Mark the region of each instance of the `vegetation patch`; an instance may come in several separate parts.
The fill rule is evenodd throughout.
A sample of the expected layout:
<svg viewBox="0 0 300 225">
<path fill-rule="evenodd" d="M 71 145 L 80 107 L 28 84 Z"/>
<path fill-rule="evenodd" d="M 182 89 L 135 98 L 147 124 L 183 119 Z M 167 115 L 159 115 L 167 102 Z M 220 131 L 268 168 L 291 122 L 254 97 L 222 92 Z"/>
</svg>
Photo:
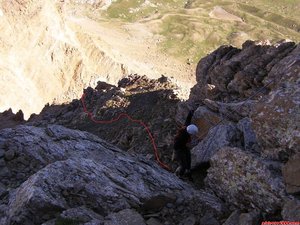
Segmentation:
<svg viewBox="0 0 300 225">
<path fill-rule="evenodd" d="M 118 0 L 111 5 L 105 14 L 106 18 L 122 20 L 124 22 L 141 22 L 145 23 L 153 21 L 160 25 L 153 32 L 164 37 L 163 41 L 159 43 L 162 52 L 170 54 L 182 60 L 187 60 L 196 62 L 201 58 L 221 45 L 228 44 L 241 48 L 242 43 L 248 39 L 257 40 L 268 40 L 275 42 L 285 39 L 290 39 L 297 42 L 300 41 L 300 16 L 295 12 L 300 10 L 300 5 L 298 0 L 274 0 L 276 1 L 260 0 L 247 1 L 227 0 L 228 1 L 216 0 L 209 1 L 203 0 L 190 0 L 186 1 L 180 0 Z M 221 7 L 229 13 L 239 17 L 244 21 L 230 21 L 214 18 L 210 18 L 209 13 L 217 6 Z"/>
</svg>

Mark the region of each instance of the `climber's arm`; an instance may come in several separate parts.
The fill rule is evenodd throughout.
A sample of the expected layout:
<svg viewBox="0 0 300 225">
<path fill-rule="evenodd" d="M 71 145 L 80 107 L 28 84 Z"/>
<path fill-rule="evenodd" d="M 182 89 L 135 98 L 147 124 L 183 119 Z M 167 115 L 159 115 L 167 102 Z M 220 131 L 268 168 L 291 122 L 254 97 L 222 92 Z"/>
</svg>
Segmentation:
<svg viewBox="0 0 300 225">
<path fill-rule="evenodd" d="M 185 122 L 185 126 L 187 126 L 191 124 L 191 120 L 194 112 L 193 110 L 190 110 Z"/>
</svg>

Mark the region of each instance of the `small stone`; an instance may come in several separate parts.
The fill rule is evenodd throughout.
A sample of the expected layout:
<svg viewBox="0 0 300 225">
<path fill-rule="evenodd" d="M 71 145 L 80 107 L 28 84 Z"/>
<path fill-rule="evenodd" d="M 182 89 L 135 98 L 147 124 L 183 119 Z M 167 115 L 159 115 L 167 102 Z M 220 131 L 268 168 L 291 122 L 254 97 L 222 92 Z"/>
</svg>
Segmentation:
<svg viewBox="0 0 300 225">
<path fill-rule="evenodd" d="M 60 216 L 61 218 L 66 219 L 70 219 L 80 221 L 85 223 L 90 221 L 93 220 L 103 220 L 103 217 L 91 210 L 85 207 L 81 206 L 82 207 L 79 207 L 68 209 L 62 212 Z"/>
<path fill-rule="evenodd" d="M 158 210 L 162 208 L 168 204 L 168 203 L 173 202 L 174 202 L 175 198 L 174 200 L 173 196 L 163 195 L 157 195 L 159 196 L 154 196 L 145 201 L 143 207 L 146 210 Z"/>
<path fill-rule="evenodd" d="M 4 155 L 4 149 L 0 148 L 0 157 L 1 159 Z"/>
<path fill-rule="evenodd" d="M 53 220 L 50 220 L 42 224 L 43 225 L 56 225 L 56 219 L 51 219 Z"/>
<path fill-rule="evenodd" d="M 184 207 L 183 206 L 179 206 L 181 207 L 178 207 L 178 211 L 180 212 L 184 211 Z"/>
<path fill-rule="evenodd" d="M 18 173 L 16 176 L 16 177 L 18 180 L 22 180 L 26 178 L 27 177 L 26 174 L 22 173 Z"/>
<path fill-rule="evenodd" d="M 1 179 L 4 177 L 9 177 L 11 173 L 10 172 L 8 168 L 6 167 L 2 168 L 0 171 L 0 175 Z"/>
<path fill-rule="evenodd" d="M 110 220 L 105 221 L 104 225 L 109 225 L 122 224 L 141 225 L 146 225 L 144 220 L 142 216 L 137 212 L 135 210 L 129 209 L 126 209 L 122 210 L 117 213 L 113 213 L 107 216 L 107 218 Z"/>
<path fill-rule="evenodd" d="M 180 197 L 178 199 L 177 197 L 176 203 L 177 205 L 181 205 L 184 201 L 184 199 Z"/>
<path fill-rule="evenodd" d="M 17 158 L 17 161 L 22 164 L 24 165 L 28 165 L 29 164 L 29 160 L 24 156 L 21 156 Z"/>
<path fill-rule="evenodd" d="M 4 216 L 6 209 L 7 211 L 7 206 L 3 204 L 0 204 L 0 218 L 1 218 L 3 214 Z M 1 223 L 1 219 L 0 221 Z"/>
<path fill-rule="evenodd" d="M 4 167 L 6 164 L 4 160 L 5 159 L 0 159 L 0 167 Z"/>
<path fill-rule="evenodd" d="M 152 217 L 153 218 L 148 219 L 146 222 L 147 225 L 163 225 L 159 222 L 160 221 L 156 219 Z"/>
<path fill-rule="evenodd" d="M 165 206 L 167 206 L 167 208 L 174 208 L 174 205 L 171 203 L 169 203 Z"/>
<path fill-rule="evenodd" d="M 212 214 L 208 213 L 206 213 L 200 220 L 200 224 L 211 225 L 220 225 L 220 223 L 214 218 Z M 191 225 L 195 225 L 193 224 L 191 223 Z M 186 225 L 188 225 L 187 223 Z"/>
<path fill-rule="evenodd" d="M 284 181 L 285 179 L 286 191 L 291 194 L 300 192 L 300 153 L 299 153 L 295 155 L 284 165 L 284 166 L 282 170 Z"/>
<path fill-rule="evenodd" d="M 239 224 L 239 219 L 241 212 L 238 210 L 237 210 L 233 212 L 227 219 L 223 225 L 234 225 Z"/>
<path fill-rule="evenodd" d="M 258 225 L 260 224 L 259 221 L 261 217 L 259 212 L 254 210 L 254 211 L 247 213 L 242 213 L 239 217 L 239 224 L 248 225 Z"/>
<path fill-rule="evenodd" d="M 7 191 L 6 186 L 4 184 L 0 183 L 0 198 L 3 198 L 1 197 L 7 193 Z"/>
<path fill-rule="evenodd" d="M 4 153 L 4 156 L 7 161 L 8 161 L 12 160 L 15 156 L 15 151 L 11 149 L 10 149 Z"/>
<path fill-rule="evenodd" d="M 84 224 L 85 225 L 103 225 L 103 221 L 94 219 L 95 220 L 92 220 Z"/>
<path fill-rule="evenodd" d="M 169 209 L 169 214 L 174 214 L 174 212 L 175 212 L 173 208 L 171 209 Z"/>
<path fill-rule="evenodd" d="M 180 224 L 185 225 L 196 225 L 196 219 L 194 215 L 192 215 L 188 217 L 187 218 L 180 222 Z M 207 225 L 209 224 L 204 223 L 203 224 Z M 202 222 L 201 223 L 202 225 Z"/>
<path fill-rule="evenodd" d="M 64 195 L 62 196 L 68 196 L 69 194 L 67 190 L 63 190 L 62 194 Z"/>
<path fill-rule="evenodd" d="M 45 222 L 46 219 L 46 221 L 51 219 L 51 216 L 48 214 L 44 214 L 42 217 L 42 218 Z"/>
<path fill-rule="evenodd" d="M 284 220 L 291 221 L 300 221 L 300 201 L 296 200 L 291 200 L 286 203 L 285 204 L 281 213 Z"/>
</svg>

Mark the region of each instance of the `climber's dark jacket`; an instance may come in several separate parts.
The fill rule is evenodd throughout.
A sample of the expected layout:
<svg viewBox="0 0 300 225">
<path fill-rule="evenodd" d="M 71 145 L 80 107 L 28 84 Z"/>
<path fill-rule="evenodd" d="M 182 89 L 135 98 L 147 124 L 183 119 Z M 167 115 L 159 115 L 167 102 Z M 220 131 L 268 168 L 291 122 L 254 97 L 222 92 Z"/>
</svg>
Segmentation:
<svg viewBox="0 0 300 225">
<path fill-rule="evenodd" d="M 191 137 L 189 133 L 187 132 L 186 127 L 187 126 L 185 126 L 178 130 L 178 131 L 174 139 L 174 148 L 175 150 L 180 149 L 185 149 L 187 148 L 187 144 L 191 141 Z"/>
<path fill-rule="evenodd" d="M 186 119 L 185 123 L 183 127 L 179 129 L 174 139 L 174 149 L 183 149 L 187 148 L 187 144 L 191 141 L 191 137 L 187 130 L 186 131 L 187 126 L 191 124 L 191 120 L 193 115 L 193 111 L 189 111 L 189 113 Z"/>
<path fill-rule="evenodd" d="M 189 113 L 186 119 L 185 124 L 181 129 L 179 129 L 175 137 L 174 142 L 174 149 L 185 149 L 187 144 L 191 141 L 191 137 L 189 133 L 187 132 L 186 127 L 191 124 L 191 120 L 193 115 L 193 111 L 189 111 Z"/>
</svg>

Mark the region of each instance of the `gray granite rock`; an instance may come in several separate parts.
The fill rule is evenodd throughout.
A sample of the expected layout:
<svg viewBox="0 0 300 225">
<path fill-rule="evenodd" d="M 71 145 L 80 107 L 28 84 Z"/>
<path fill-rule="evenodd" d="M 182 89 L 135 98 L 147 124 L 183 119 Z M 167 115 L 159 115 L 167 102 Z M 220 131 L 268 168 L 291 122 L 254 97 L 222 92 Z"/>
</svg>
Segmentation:
<svg viewBox="0 0 300 225">
<path fill-rule="evenodd" d="M 118 220 L 120 213 L 123 209 L 144 211 L 165 209 L 164 217 L 172 221 L 173 215 L 178 213 L 179 206 L 185 205 L 180 213 L 186 214 L 191 213 L 201 215 L 208 211 L 213 212 L 216 217 L 220 217 L 225 211 L 223 203 L 212 194 L 202 190 L 196 190 L 190 185 L 184 182 L 171 173 L 159 167 L 156 163 L 141 156 L 130 155 L 111 145 L 90 133 L 68 129 L 62 126 L 52 125 L 45 128 L 40 128 L 29 126 L 20 126 L 13 129 L 5 129 L 0 131 L 0 135 L 4 139 L 6 146 L 5 151 L 11 149 L 15 150 L 15 157 L 4 165 L 10 175 L 5 184 L 15 188 L 10 192 L 7 212 L 0 218 L 8 225 L 28 225 L 45 223 L 54 219 L 74 219 L 83 220 L 88 223 L 98 223 L 103 216 L 108 221 L 107 215 L 114 213 L 111 221 Z M 29 166 L 25 165 L 24 157 L 30 159 Z M 22 180 L 18 180 L 22 173 Z M 172 209 L 168 209 L 170 205 L 172 203 Z M 177 201 L 180 197 L 183 201 Z"/>
<path fill-rule="evenodd" d="M 242 210 L 252 211 L 253 208 L 263 212 L 272 213 L 280 209 L 283 205 L 284 200 L 288 198 L 287 194 L 286 194 L 282 177 L 278 176 L 278 174 L 271 170 L 267 164 L 261 159 L 252 154 L 236 148 L 225 147 L 212 157 L 211 161 L 211 166 L 208 170 L 208 174 L 206 180 L 207 185 L 220 197 L 230 204 Z"/>
<path fill-rule="evenodd" d="M 210 159 L 222 148 L 226 146 L 235 147 L 240 147 L 242 146 L 241 137 L 241 133 L 237 128 L 235 125 L 219 125 L 215 127 L 214 127 L 210 130 L 208 134 L 197 146 L 193 148 L 191 152 L 192 156 L 192 166 L 194 167 L 202 163 L 209 162 Z"/>
</svg>

